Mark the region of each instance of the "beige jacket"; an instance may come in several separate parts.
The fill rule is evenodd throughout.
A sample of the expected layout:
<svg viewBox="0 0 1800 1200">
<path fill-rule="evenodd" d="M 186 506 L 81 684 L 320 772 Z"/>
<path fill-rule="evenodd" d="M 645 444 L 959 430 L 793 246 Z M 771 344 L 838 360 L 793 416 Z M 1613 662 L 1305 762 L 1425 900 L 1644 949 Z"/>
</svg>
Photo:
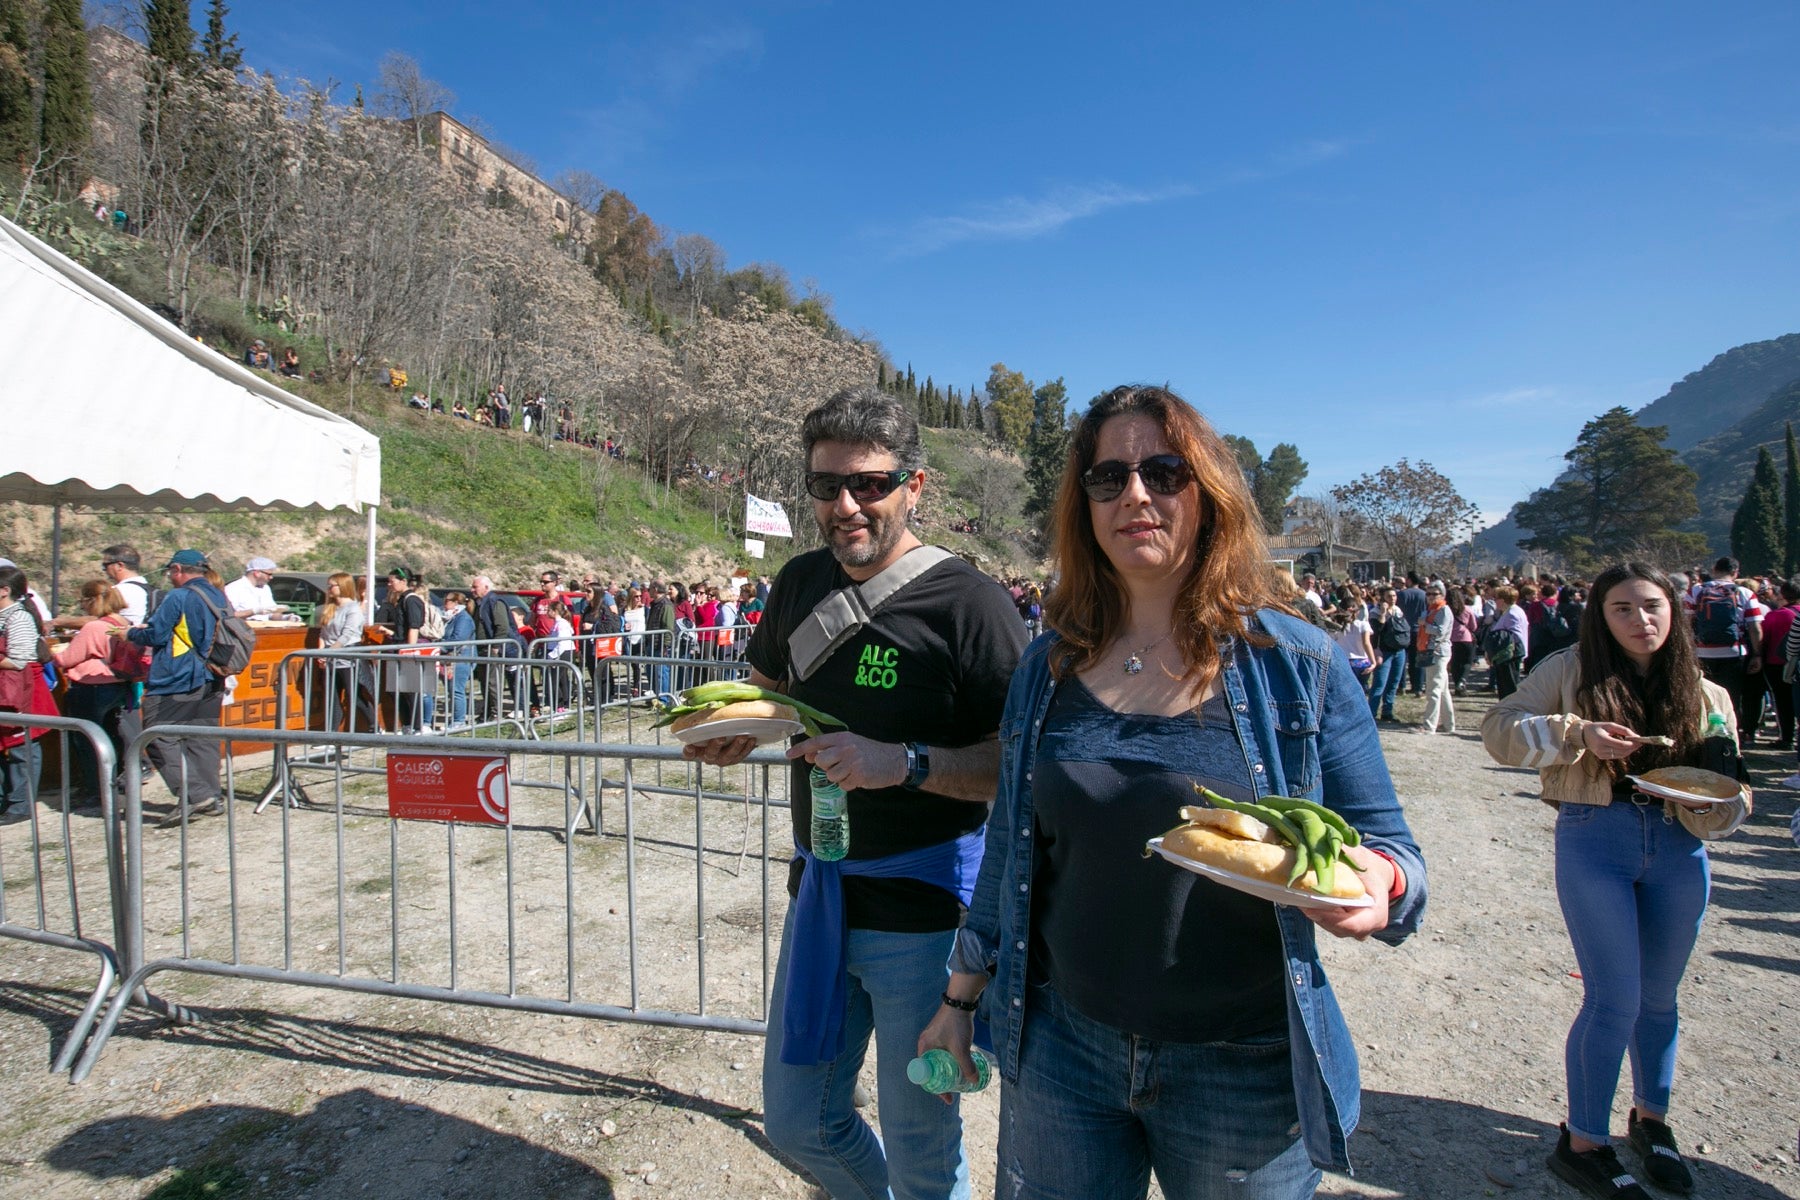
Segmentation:
<svg viewBox="0 0 1800 1200">
<path fill-rule="evenodd" d="M 1580 667 L 1578 647 L 1570 647 L 1546 657 L 1522 680 L 1518 690 L 1491 709 L 1482 722 L 1482 739 L 1493 759 L 1508 766 L 1534 768 L 1540 771 L 1541 799 L 1550 804 L 1569 803 L 1606 806 L 1612 802 L 1612 780 L 1600 762 L 1585 750 L 1580 732 L 1587 722 L 1575 713 Z M 1738 800 L 1714 804 L 1710 810 L 1694 810 L 1666 801 L 1663 808 L 1697 836 L 1709 840 L 1724 837 L 1741 825 L 1750 812 L 1749 789 L 1741 789 Z M 1721 713 L 1734 741 L 1737 729 L 1732 702 L 1723 688 L 1703 678 L 1701 682 L 1706 715 Z"/>
</svg>

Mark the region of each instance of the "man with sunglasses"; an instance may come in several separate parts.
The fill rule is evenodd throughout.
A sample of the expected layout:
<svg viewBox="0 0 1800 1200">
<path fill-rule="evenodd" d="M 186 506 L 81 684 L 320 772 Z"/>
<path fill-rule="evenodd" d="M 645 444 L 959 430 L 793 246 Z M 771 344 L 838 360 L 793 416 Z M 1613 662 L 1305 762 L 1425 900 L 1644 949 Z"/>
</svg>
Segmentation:
<svg viewBox="0 0 1800 1200">
<path fill-rule="evenodd" d="M 1024 642 L 1023 627 L 1002 587 L 957 558 L 937 563 L 901 589 L 800 681 L 792 668 L 789 637 L 830 593 L 871 580 L 922 546 L 908 525 L 923 490 L 924 456 L 915 421 L 902 405 L 869 385 L 843 391 L 804 418 L 806 487 L 826 548 L 798 556 L 781 569 L 746 651 L 754 684 L 781 690 L 844 721 L 849 729 L 801 741 L 791 748 L 790 801 L 798 852 L 789 873 L 790 905 L 776 974 L 763 1076 L 766 1131 L 773 1144 L 801 1163 L 831 1195 L 942 1199 L 970 1194 L 958 1108 L 912 1085 L 904 1074 L 922 1028 L 945 1002 L 948 954 L 963 917 L 998 776 L 998 726 L 1009 680 Z M 849 796 L 849 857 L 824 867 L 811 857 L 809 767 L 817 765 Z M 856 1113 L 851 1096 L 871 1038 L 876 1038 L 881 1137 Z M 739 762 L 755 744 L 739 737 L 687 748 L 686 756 L 721 765 Z M 819 910 L 841 902 L 830 932 L 808 937 L 796 928 L 824 930 Z M 807 892 L 842 873 L 830 894 Z"/>
</svg>

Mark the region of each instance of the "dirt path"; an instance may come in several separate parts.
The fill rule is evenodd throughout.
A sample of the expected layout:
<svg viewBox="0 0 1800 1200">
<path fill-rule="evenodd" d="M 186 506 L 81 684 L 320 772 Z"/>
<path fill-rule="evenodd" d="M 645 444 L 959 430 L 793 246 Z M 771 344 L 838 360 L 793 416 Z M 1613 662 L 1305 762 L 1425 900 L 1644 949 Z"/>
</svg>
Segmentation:
<svg viewBox="0 0 1800 1200">
<path fill-rule="evenodd" d="M 492 1197 L 807 1196 L 811 1187 L 774 1158 L 759 1130 L 759 1039 L 174 975 L 159 976 L 157 990 L 201 1010 L 204 1023 L 182 1026 L 131 1013 L 85 1085 L 71 1086 L 45 1069 L 80 1005 L 86 961 L 67 953 L 0 939 L 0 1195 L 47 1197 Z M 1535 776 L 1494 768 L 1470 733 L 1429 739 L 1401 730 L 1383 734 L 1393 772 L 1432 869 L 1433 900 L 1422 933 L 1402 948 L 1333 944 L 1325 953 L 1364 1061 L 1365 1120 L 1352 1145 L 1356 1178 L 1328 1177 L 1323 1195 L 1367 1197 L 1573 1197 L 1541 1168 L 1562 1111 L 1562 1041 L 1581 991 L 1551 885 L 1550 810 L 1533 799 Z M 1785 831 L 1799 793 L 1763 789 L 1752 824 L 1714 851 L 1714 901 L 1682 993 L 1684 1037 L 1673 1121 L 1697 1160 L 1702 1197 L 1800 1197 L 1795 1141 L 1800 1115 L 1800 855 Z M 708 941 L 715 1004 L 732 1011 L 752 1005 L 760 970 L 758 841 L 728 804 L 707 819 Z M 671 1004 L 692 992 L 686 926 L 695 876 L 692 809 L 671 809 L 648 829 L 657 845 L 639 874 L 640 896 Z M 577 971 L 624 973 L 606 942 L 623 887 L 602 846 L 579 846 L 593 875 L 582 919 L 592 922 L 595 956 Z M 996 1097 L 981 1094 L 965 1105 L 977 1196 L 991 1195 Z M 560 922 L 560 884 L 536 882 L 530 921 Z M 300 952 L 336 960 L 328 922 L 311 913 Z M 1789 773 L 1792 756 L 1755 755 L 1759 782 Z M 1463 727 L 1473 731 L 1481 704 L 1463 701 Z M 370 887 L 371 911 L 386 912 L 389 898 Z M 165 910 L 152 934 L 173 936 Z M 436 919 L 428 906 L 416 910 L 421 929 Z M 1 851 L 19 832 L 0 829 Z M 366 853 L 385 855 L 385 834 Z"/>
</svg>

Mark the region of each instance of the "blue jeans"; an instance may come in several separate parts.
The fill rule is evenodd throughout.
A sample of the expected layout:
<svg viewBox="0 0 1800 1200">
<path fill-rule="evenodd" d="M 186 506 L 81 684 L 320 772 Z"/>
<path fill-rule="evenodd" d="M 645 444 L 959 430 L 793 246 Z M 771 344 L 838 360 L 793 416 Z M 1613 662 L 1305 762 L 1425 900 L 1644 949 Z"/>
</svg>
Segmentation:
<svg viewBox="0 0 1800 1200">
<path fill-rule="evenodd" d="M 15 804 L 26 804 L 36 797 L 41 773 L 41 749 L 37 741 L 29 738 L 19 745 L 3 752 L 0 774 L 0 811 Z M 5 731 L 17 735 L 17 728 Z"/>
<path fill-rule="evenodd" d="M 469 684 L 475 664 L 470 660 L 463 659 L 454 661 L 450 685 L 451 725 L 460 726 L 467 722 Z"/>
<path fill-rule="evenodd" d="M 1302 1142 L 1286 1030 L 1232 1042 L 1172 1043 L 1137 1037 L 1086 1018 L 1046 983 L 1029 989 L 1017 1082 L 1002 1092 L 997 1193 L 1015 1200 L 1107 1200 L 1145 1197 L 1152 1171 L 1168 1200 L 1308 1200 L 1321 1179 Z"/>
<path fill-rule="evenodd" d="M 1371 715 L 1392 717 L 1395 699 L 1403 684 L 1409 655 L 1405 649 L 1387 653 L 1370 675 L 1368 696 Z"/>
<path fill-rule="evenodd" d="M 1584 999 L 1565 1046 L 1570 1132 L 1600 1144 L 1608 1142 L 1611 1110 L 1622 1058 L 1629 1052 L 1636 1105 L 1663 1114 L 1669 1106 L 1678 1038 L 1677 992 L 1709 898 L 1710 867 L 1703 843 L 1654 804 L 1642 805 L 1620 800 L 1606 806 L 1563 804 L 1557 817 L 1555 867 L 1558 896 L 1583 980 Z"/>
<path fill-rule="evenodd" d="M 849 985 L 845 1051 L 837 1060 L 812 1066 L 792 1066 L 780 1062 L 783 1011 L 789 962 L 792 914 L 790 906 L 775 977 L 763 1071 L 765 1126 L 770 1142 L 796 1161 L 837 1200 L 861 1196 L 873 1200 L 966 1200 L 970 1195 L 959 1105 L 948 1105 L 906 1079 L 906 1065 L 915 1055 L 918 1036 L 938 1010 L 949 978 L 947 960 L 956 932 L 898 933 L 851 929 L 848 946 Z M 853 1090 L 873 1033 L 878 1059 L 877 1089 L 882 1135 L 879 1139 L 853 1106 Z"/>
</svg>

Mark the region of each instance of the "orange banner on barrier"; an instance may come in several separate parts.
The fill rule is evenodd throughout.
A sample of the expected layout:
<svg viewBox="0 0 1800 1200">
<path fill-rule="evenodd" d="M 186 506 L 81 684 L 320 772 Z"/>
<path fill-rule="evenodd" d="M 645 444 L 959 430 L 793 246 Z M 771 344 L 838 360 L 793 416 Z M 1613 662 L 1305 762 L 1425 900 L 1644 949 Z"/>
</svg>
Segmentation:
<svg viewBox="0 0 1800 1200">
<path fill-rule="evenodd" d="M 388 752 L 387 759 L 389 814 L 394 819 L 428 820 L 497 825 L 507 825 L 509 809 L 509 759 L 506 755 Z"/>
</svg>

